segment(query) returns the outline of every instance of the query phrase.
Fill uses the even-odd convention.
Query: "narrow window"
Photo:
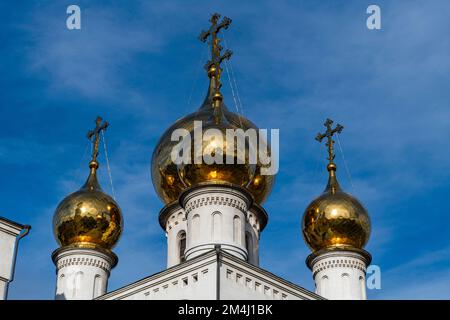
[[[250,263],[252,261],[251,257],[253,256],[253,245],[252,236],[248,230],[245,234],[246,250],[247,248],[248,255],[247,259]]]
[[[95,298],[100,296],[101,294],[102,296],[102,281],[101,276],[97,274],[94,279],[94,284],[93,297]]]
[[[235,216],[233,220],[233,242],[239,245],[241,244],[241,221],[240,217],[236,216]]]
[[[222,214],[219,212],[215,212],[211,215],[213,215],[213,219],[212,233],[212,237],[214,241],[220,241],[222,237],[221,238],[222,232]]]
[[[323,275],[320,282],[317,283],[316,293],[323,296],[328,294],[329,281],[328,281],[329,279],[327,275]]]
[[[343,299],[348,299],[352,296],[351,295],[350,289],[351,291],[350,284],[350,277],[348,273],[343,273],[342,276],[342,280],[343,282],[342,287],[343,293],[342,295]]]
[[[81,283],[83,275],[83,272],[79,271],[74,275],[73,280],[73,288],[72,297],[75,298],[76,298],[77,294],[77,291],[81,289]]]
[[[179,259],[180,263],[184,262],[185,260],[186,239],[186,232],[184,231],[180,231],[180,232],[178,235],[178,239]]]
[[[363,276],[360,276],[359,278],[361,289],[361,297],[364,301],[365,300],[367,299],[366,294],[366,287],[365,280]]]
[[[190,233],[192,243],[196,243],[199,236],[200,230],[200,216],[197,214],[193,216],[192,221],[192,227]]]

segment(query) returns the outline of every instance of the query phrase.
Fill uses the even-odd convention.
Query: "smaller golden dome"
[[[309,247],[314,251],[325,249],[343,247],[361,249],[365,246],[369,238],[371,229],[370,224],[370,219],[367,211],[359,201],[351,195],[342,191],[337,180],[335,175],[336,167],[333,162],[328,165],[329,176],[329,180],[326,188],[322,194],[308,205],[303,215],[302,230],[304,238]]]
[[[91,170],[87,180],[83,187],[79,190],[69,195],[61,201],[56,210],[53,219],[53,228],[55,237],[59,245],[86,248],[100,247],[104,249],[111,249],[118,241],[122,231],[123,223],[121,211],[115,200],[103,192],[97,180],[96,171],[98,164],[95,160],[90,163]]]

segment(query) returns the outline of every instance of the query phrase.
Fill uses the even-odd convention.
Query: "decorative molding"
[[[220,265],[222,279],[225,280],[227,270],[230,269],[243,276],[237,280],[244,282],[242,286],[248,285],[246,278],[251,278],[254,286],[258,286],[263,294],[265,293],[268,299],[273,299],[281,297],[281,299],[316,299],[321,300],[325,298],[279,277],[267,271],[246,262],[226,252],[221,250],[219,261],[216,260],[217,254],[215,248],[202,255],[148,277],[106,294],[95,299],[104,300],[145,299],[156,299],[168,289],[174,286],[179,286],[180,290],[188,288],[197,282],[201,284],[206,271],[211,276],[215,275],[214,269],[216,264]],[[187,295],[183,299],[190,299],[195,297]],[[237,281],[235,277],[230,280]]]
[[[314,252],[307,257],[306,262],[307,265],[312,271],[315,264],[324,259],[333,258],[339,259],[344,258],[352,258],[360,260],[367,266],[371,263],[371,257],[370,253],[362,249],[355,248],[349,247],[336,247],[334,248],[325,249],[318,251]]]
[[[165,231],[168,232],[173,228],[176,226],[186,224],[187,219],[186,216],[187,215],[185,211],[181,208],[178,208],[166,221],[166,227]],[[181,220],[180,218],[181,216]]]
[[[209,197],[214,200],[209,200],[215,202],[213,201],[221,202],[220,198],[219,201],[215,200],[217,194],[219,198],[229,196],[233,196],[241,199],[244,204],[245,209],[242,211],[247,211],[253,203],[253,199],[251,194],[244,188],[237,186],[229,184],[202,184],[192,187],[186,190],[180,195],[179,202],[182,207],[185,207],[188,202],[192,199],[196,197],[203,196]],[[211,204],[217,204],[216,202]]]
[[[361,271],[365,274],[366,270],[366,266],[364,264],[360,259],[354,258],[346,258],[344,257],[339,259],[335,259],[331,257],[328,258],[328,259],[319,263],[314,264],[313,269],[313,278],[315,278],[317,274],[321,272],[322,271],[333,268],[352,268],[357,269]]]
[[[110,270],[111,270],[111,266],[108,262],[101,258],[73,257],[66,257],[59,260],[58,261],[56,265],[57,272],[61,269],[70,266],[90,266],[99,268],[103,270],[109,274]]]
[[[52,254],[52,259],[58,271],[64,261],[69,260],[66,265],[86,265],[99,267],[108,272],[116,266],[118,261],[118,258],[112,251],[100,248],[82,248],[72,247],[62,247],[56,250]],[[104,261],[105,264],[109,265],[109,267],[105,269],[102,267],[102,263],[90,264],[91,260],[96,261]]]
[[[187,200],[185,206],[185,211],[187,215],[193,210],[203,206],[221,205],[239,209],[245,216],[247,212],[247,204],[242,200],[234,198],[221,195],[214,196],[212,195],[203,195],[195,199],[191,199]]]
[[[281,287],[268,284],[261,279],[253,276],[246,273],[240,272],[228,267],[226,270],[226,274],[225,279],[233,282],[245,288],[255,291],[256,293],[263,294],[275,300],[288,300],[288,292],[283,290]]]

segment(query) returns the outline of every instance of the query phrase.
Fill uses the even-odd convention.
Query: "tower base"
[[[313,276],[316,286],[316,293],[324,298],[332,300],[366,300],[366,269],[371,261],[371,256],[367,251],[354,248],[336,248],[334,249],[324,249],[309,255],[306,262],[308,266],[313,272]]]
[[[52,255],[52,259],[56,266],[57,280],[55,300],[90,300],[100,296],[106,293],[108,280],[111,270],[117,264],[118,258],[113,252],[104,249],[96,248],[92,249],[88,248],[64,247],[54,251]]]

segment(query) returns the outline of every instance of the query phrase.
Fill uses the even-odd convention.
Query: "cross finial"
[[[100,133],[105,130],[108,127],[109,123],[105,121],[102,123],[103,119],[99,116],[95,120],[96,126],[94,129],[89,131],[87,135],[88,139],[92,142],[93,146],[92,153],[92,159],[90,163],[90,168],[98,168],[98,164],[97,160],[99,144],[100,137]]]
[[[329,156],[328,158],[329,162],[328,167],[330,171],[331,169],[335,170],[336,167],[334,163],[335,154],[334,153],[334,142],[335,142],[332,138],[335,133],[341,133],[344,127],[338,123],[334,129],[332,128],[333,120],[329,119],[327,119],[324,124],[324,126],[328,129],[326,129],[325,133],[320,133],[316,136],[316,140],[320,142],[325,138],[327,138],[327,142],[326,145],[328,148],[328,152]]]
[[[232,52],[231,50],[226,50],[222,56],[220,51],[224,48],[220,44],[221,38],[220,40],[217,36],[221,29],[227,29],[233,20],[227,17],[223,17],[222,22],[218,23],[221,15],[217,13],[213,13],[210,19],[211,25],[209,29],[201,32],[199,36],[199,40],[203,42],[207,41],[208,37],[212,37],[209,43],[211,50],[211,59],[206,63],[205,68],[207,71],[210,78],[215,78],[215,95],[217,100],[221,100],[221,95],[219,91],[221,86],[220,79],[221,74],[222,70],[220,65],[225,59],[227,60],[231,58]]]

